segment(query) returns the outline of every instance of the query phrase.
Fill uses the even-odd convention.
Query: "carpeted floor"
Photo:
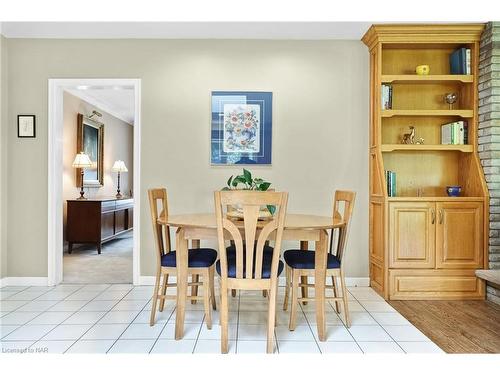
[[[116,239],[103,244],[101,254],[97,254],[96,246],[88,245],[83,245],[79,247],[74,247],[72,254],[64,253],[63,262],[63,283],[132,283],[133,236],[132,231],[124,234]]]

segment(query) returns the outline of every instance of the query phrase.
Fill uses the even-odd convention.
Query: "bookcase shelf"
[[[381,110],[381,117],[386,118],[397,116],[449,116],[455,116],[463,118],[470,118],[474,116],[474,110],[428,110],[424,109],[404,110],[398,110],[392,109],[390,110]]]
[[[487,267],[489,196],[476,145],[478,134],[478,76],[480,40],[484,24],[396,25],[372,25],[362,39],[370,51],[370,81],[371,87],[369,159],[369,264],[370,286],[386,299],[418,300],[435,299],[483,299],[485,294],[485,283],[475,277],[474,270]],[[441,126],[460,121],[467,122],[468,145],[442,145],[443,130]],[[451,75],[450,56],[463,48],[470,50],[470,75]],[[415,140],[424,139],[424,144],[400,144],[405,134],[409,133],[413,127]],[[460,197],[448,197],[446,186],[461,186]],[[415,67],[428,64],[431,74],[424,76],[415,75]],[[445,100],[446,93],[456,93],[457,101],[451,111]],[[381,85],[391,85],[389,94]],[[382,104],[392,107],[384,111]]]
[[[405,74],[398,75],[382,75],[381,80],[382,83],[432,83],[449,82],[453,82],[472,83],[474,79],[474,75],[427,75]]]
[[[473,145],[430,145],[422,144],[424,145],[414,144],[381,144],[381,152],[406,151],[457,151],[465,153],[469,153],[473,152]]]

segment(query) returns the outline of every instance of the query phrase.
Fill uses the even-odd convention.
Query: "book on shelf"
[[[451,54],[449,58],[450,62],[450,74],[471,75],[471,49],[462,47],[456,50]]]
[[[392,109],[392,85],[382,84],[381,89],[381,102],[382,110]]]
[[[392,171],[387,170],[386,172],[385,170],[386,175],[386,179],[388,196],[391,197],[395,197],[396,195],[396,173]]]
[[[441,144],[446,145],[464,145],[468,144],[468,125],[467,121],[462,120],[458,121],[449,123],[441,125]]]

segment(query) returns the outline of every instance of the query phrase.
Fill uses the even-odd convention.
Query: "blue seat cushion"
[[[197,249],[188,249],[188,268],[194,268],[209,267],[214,264],[217,258],[217,251],[213,249],[207,248],[201,248]],[[164,267],[176,267],[176,251],[172,251],[161,257],[161,265]]]
[[[284,252],[284,259],[288,266],[295,269],[315,269],[315,251],[297,250],[288,250]],[[328,254],[327,259],[327,269],[340,268],[340,262],[337,257],[331,254]]]
[[[264,252],[262,262],[262,278],[266,279],[270,278],[271,269],[272,261],[272,251],[270,252]],[[228,261],[228,278],[236,278],[236,256],[235,251],[231,254],[228,250],[227,263]],[[278,271],[277,275],[279,276],[283,270],[284,264],[280,259],[278,266]],[[219,259],[216,264],[216,269],[219,275],[221,275],[221,265]],[[243,277],[247,276],[246,275],[246,262],[244,259],[243,264]],[[252,276],[255,276],[255,264],[254,268]],[[254,257],[254,264],[255,262],[255,255]]]
[[[228,246],[226,249],[228,256],[234,255],[235,256],[236,249],[235,245],[230,245],[232,246]],[[269,253],[272,255],[274,248],[270,246],[266,245],[264,245],[264,253]],[[244,254],[246,254],[246,250],[245,246],[243,246],[244,252]],[[254,247],[254,253],[256,249],[256,243]]]

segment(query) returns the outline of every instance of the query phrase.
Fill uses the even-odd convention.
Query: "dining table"
[[[338,217],[287,213],[284,226],[283,240],[299,241],[301,250],[307,250],[309,241],[315,241],[315,307],[319,341],[326,341],[325,304],[326,262],[328,250],[328,231],[337,228],[343,228],[346,224]],[[177,288],[175,335],[175,340],[183,339],[184,329],[185,309],[187,297],[188,281],[188,257],[189,239],[195,247],[199,247],[200,240],[217,239],[217,226],[215,213],[200,213],[173,215],[166,216],[162,213],[158,219],[158,224],[176,228],[176,252]],[[303,286],[302,291],[303,297],[307,297],[307,287]],[[300,282],[307,284],[307,276]],[[242,220],[240,226],[244,227]]]

